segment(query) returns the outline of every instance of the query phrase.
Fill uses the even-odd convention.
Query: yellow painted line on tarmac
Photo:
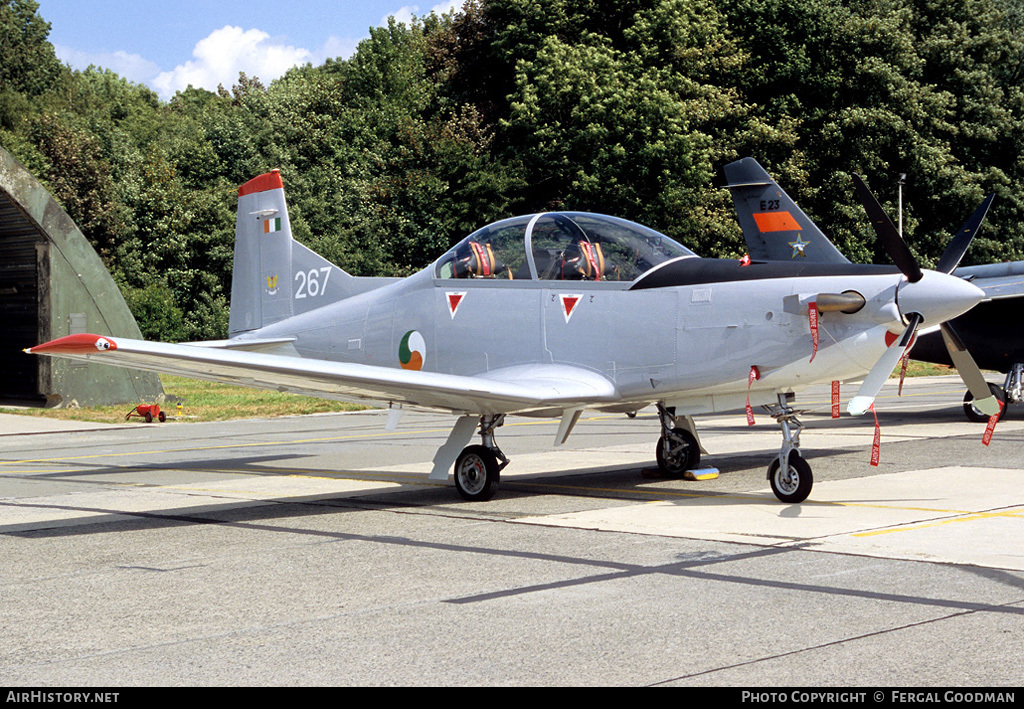
[[[1018,508],[999,512],[965,513],[966,516],[926,523],[901,526],[896,528],[857,533],[850,535],[856,537],[869,537],[936,527],[952,524],[999,518],[1011,518],[1024,519],[1024,508]]]
[[[393,432],[357,434],[341,436],[280,441],[271,441],[240,443],[182,448],[171,448],[130,452],[115,452],[95,454],[46,458],[24,459],[13,461],[0,461],[0,466],[15,465],[29,463],[42,463],[71,460],[81,460],[102,458],[152,455],[159,454],[255,447],[265,447],[360,439],[367,439],[403,435],[412,435],[432,433],[447,433],[450,429],[428,429],[408,432]]]
[[[422,429],[407,431],[390,431],[378,433],[366,433],[337,436],[279,441],[267,441],[182,448],[171,448],[130,452],[114,452],[84,455],[26,459],[11,461],[0,461],[0,466],[16,465],[30,463],[43,463],[72,460],[84,460],[100,458],[149,455],[210,450],[219,450],[235,448],[265,447],[362,439],[373,439],[387,437],[421,435],[439,433],[448,434],[451,429],[447,428]],[[559,419],[542,419],[544,420],[516,422],[507,425],[514,426],[550,425]],[[584,420],[593,420],[612,417],[592,417]]]
[[[423,474],[392,472],[375,473],[371,472],[323,471],[303,471],[295,469],[273,468],[249,470],[206,468],[200,469],[188,468],[186,472],[212,473],[256,477],[265,477],[270,474],[276,477],[331,481],[382,481],[387,482],[396,479],[427,483],[427,479]]]

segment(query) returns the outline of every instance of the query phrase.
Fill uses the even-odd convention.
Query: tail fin
[[[234,336],[343,299],[352,293],[351,282],[357,279],[297,242],[293,240],[280,172],[275,170],[250,180],[239,188],[229,325],[229,336]]]
[[[750,256],[759,260],[792,260],[804,258],[810,261],[833,263],[850,263],[808,217],[756,161],[750,157],[725,165],[724,170]]]

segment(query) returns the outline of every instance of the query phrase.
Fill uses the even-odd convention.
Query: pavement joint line
[[[390,472],[376,473],[371,472],[359,473],[341,471],[333,472],[327,471],[305,472],[300,469],[281,468],[259,471],[225,468],[188,468],[187,472],[212,473],[261,477],[267,475],[303,479],[331,481],[375,482],[403,482],[430,487],[444,487],[448,485],[430,481],[425,476],[415,473]],[[660,489],[592,487],[522,480],[506,479],[502,487],[529,487],[573,491],[584,493],[599,493],[669,498],[712,498],[754,503],[766,502],[775,504],[774,498],[755,492],[743,493],[688,492]],[[959,515],[976,515],[981,513],[968,510],[955,510],[912,506],[807,499],[801,504],[817,506],[832,506],[896,510]],[[203,488],[190,488],[179,485],[156,485],[156,489],[199,491]],[[28,473],[49,472],[71,473],[76,472],[89,472],[89,468],[69,471],[28,471]],[[126,484],[110,481],[110,485],[135,487],[136,483]],[[175,469],[166,467],[152,467],[152,471],[166,471]],[[1016,513],[995,516],[1019,517],[1024,514],[1023,509],[1020,516]],[[0,475],[16,475],[20,471],[8,471]]]

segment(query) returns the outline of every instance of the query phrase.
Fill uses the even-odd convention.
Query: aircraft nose
[[[898,290],[897,303],[901,314],[906,317],[913,313],[920,313],[926,325],[936,325],[954,318],[972,308],[984,298],[984,291],[961,278],[934,271],[923,271],[923,277],[915,283],[904,282]]]

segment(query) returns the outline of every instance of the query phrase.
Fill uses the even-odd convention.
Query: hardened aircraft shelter
[[[6,151],[0,148],[0,333],[4,333],[0,347],[0,400],[58,406],[150,402],[163,392],[157,375],[150,373],[28,355],[22,349],[65,335],[86,332],[141,338],[140,330],[106,267],[73,221],[41,184]]]

